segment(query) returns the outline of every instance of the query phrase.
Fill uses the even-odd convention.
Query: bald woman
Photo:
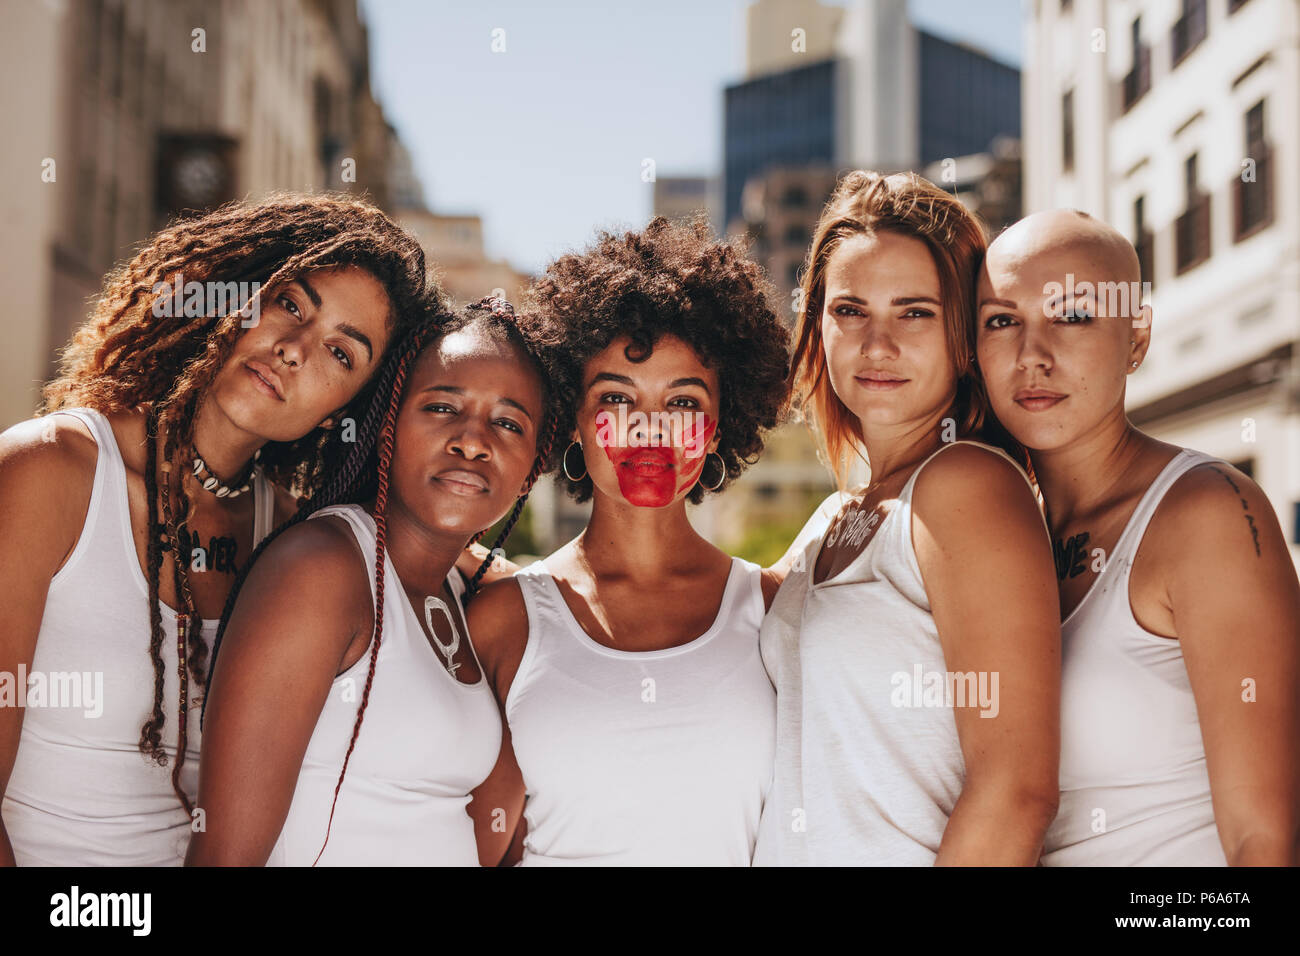
[[[988,249],[977,292],[977,357],[995,414],[1028,450],[1042,491],[1053,542],[1062,613],[1063,671],[1059,813],[1045,840],[1043,862],[1048,865],[1295,865],[1300,827],[1300,588],[1275,512],[1255,482],[1223,461],[1156,440],[1135,428],[1125,416],[1126,377],[1140,366],[1151,340],[1151,310],[1140,305],[1138,258],[1132,245],[1114,230],[1082,212],[1054,211],[1032,215],[1001,234]]]

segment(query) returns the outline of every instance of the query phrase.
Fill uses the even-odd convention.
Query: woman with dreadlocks
[[[567,490],[578,501],[593,500],[585,531],[552,555],[485,589],[468,611],[486,673],[503,706],[523,783],[502,805],[509,832],[523,818],[522,865],[749,865],[773,764],[776,700],[759,656],[759,625],[777,584],[776,576],[714,547],[690,526],[685,505],[720,491],[763,451],[763,431],[776,424],[785,393],[788,334],[769,305],[760,269],[730,245],[713,239],[706,223],[678,226],[658,217],[639,233],[602,234],[588,251],[558,258],[534,287],[542,337],[555,364],[551,378],[564,398],[558,435]]]
[[[95,311],[64,353],[61,375],[45,389],[45,417],[15,426],[0,437],[0,575],[8,592],[5,627],[0,632],[0,672],[45,691],[49,675],[77,675],[80,700],[56,700],[46,692],[10,701],[0,680],[1,863],[69,865],[179,865],[200,815],[191,802],[197,788],[198,712],[212,634],[238,568],[257,541],[293,512],[292,493],[314,495],[324,474],[348,452],[354,421],[370,400],[366,385],[426,294],[425,262],[417,242],[371,205],[343,197],[310,196],[231,205],[162,230],[128,264],[110,276]],[[229,287],[251,290],[247,301],[226,299]]]
[[[486,299],[420,332],[402,352],[391,388],[377,397],[385,412],[377,429],[364,425],[356,454],[374,445],[377,467],[345,470],[318,510],[304,511],[257,556],[223,625],[206,718],[199,793],[207,828],[195,835],[186,861],[192,865],[471,865],[499,860],[509,840],[492,815],[514,783],[498,707],[484,678],[459,606],[464,595],[476,591],[492,557],[465,583],[453,565],[466,546],[509,511],[494,551],[516,522],[532,484],[549,465],[555,417],[540,363],[503,299]]]

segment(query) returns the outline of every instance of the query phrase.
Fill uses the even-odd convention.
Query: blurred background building
[[[1125,231],[1138,247],[1156,316],[1152,351],[1129,385],[1129,417],[1157,437],[1222,456],[1252,474],[1272,500],[1300,562],[1300,182],[1300,0],[1024,0],[1021,69],[914,19],[924,0],[730,0],[743,8],[743,30],[715,44],[741,53],[738,72],[685,95],[718,98],[717,165],[656,177],[649,191],[650,213],[681,220],[705,212],[718,233],[743,242],[773,282],[773,307],[789,323],[815,224],[839,176],[849,169],[915,170],[960,198],[994,234],[1027,211],[1067,205],[1087,210]],[[7,293],[6,348],[0,352],[0,424],[31,416],[61,347],[85,316],[107,273],[169,219],[232,199],[288,190],[338,189],[364,193],[419,237],[447,290],[461,304],[498,289],[517,302],[532,276],[488,252],[485,221],[448,185],[437,198],[373,90],[371,34],[355,0],[1,0],[0,72],[6,133],[0,212],[0,283]],[[778,556],[832,484],[806,428],[794,423],[772,433],[765,455],[727,493],[690,510],[695,526],[722,547],[763,564]],[[582,530],[588,511],[540,481],[512,541],[511,552],[546,553]],[[542,152],[583,151],[600,120],[577,115],[548,130]],[[392,28],[426,14],[374,1],[365,13]],[[408,96],[420,83],[417,62],[388,95]],[[515,103],[497,97],[491,105],[507,128]],[[426,134],[419,111],[407,114],[407,129]]]
[[[13,298],[7,348],[0,355],[0,419],[7,424],[31,415],[39,402],[39,387],[54,372],[58,349],[85,318],[107,272],[132,256],[136,245],[177,215],[211,208],[231,199],[264,196],[279,190],[345,190],[365,195],[419,235],[442,266],[445,285],[461,300],[475,299],[497,287],[516,297],[526,278],[485,256],[477,216],[438,216],[428,210],[409,155],[370,89],[369,38],[355,0],[68,0],[45,2],[5,1],[0,56],[7,131],[22,131],[18,144],[4,150],[4,229],[0,236],[0,282]]]
[[[656,177],[654,185],[652,215],[662,215],[674,220],[689,220],[701,214],[708,216],[715,201],[716,180],[703,176]]]
[[[1255,479],[1270,498],[1300,564],[1300,179],[1300,4],[1295,0],[1037,0],[1027,5],[1024,75],[1025,210],[1073,206],[1105,220],[1129,236],[1138,248],[1154,314],[1151,351],[1128,385],[1128,415],[1134,423],[1162,440],[1195,448],[1230,461]]]

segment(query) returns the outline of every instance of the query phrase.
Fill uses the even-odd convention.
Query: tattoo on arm
[[[1239,487],[1227,473],[1213,466],[1214,471],[1222,476],[1230,486],[1241,502],[1243,512],[1251,533],[1257,557],[1262,555],[1259,540],[1259,534],[1254,517],[1250,514],[1248,502],[1241,496]]]

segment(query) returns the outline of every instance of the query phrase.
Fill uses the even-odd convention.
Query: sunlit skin
[[[698,534],[687,519],[685,496],[699,479],[710,452],[717,448],[720,387],[717,375],[686,342],[666,334],[643,362],[631,362],[623,353],[630,340],[618,337],[586,364],[576,428],[570,439],[582,442],[583,458],[593,483],[592,515],[583,533],[544,560],[573,617],[593,641],[621,651],[654,651],[686,644],[706,632],[715,621],[733,560]],[[508,579],[489,584],[469,607],[469,621],[486,675],[501,702],[507,698],[528,639],[528,616],[518,582]],[[523,794],[522,776],[513,796],[501,792],[497,805],[506,809],[506,828],[513,837],[508,860],[517,859],[526,826],[522,821]],[[669,420],[668,429],[620,432],[616,413],[626,404],[629,426],[636,412],[653,413],[685,413]],[[770,604],[776,582],[763,579],[763,599]],[[570,468],[579,475],[576,449],[570,453]],[[703,434],[697,433],[697,412],[706,416]],[[644,475],[636,475],[638,455],[645,458]]]
[[[826,291],[822,315],[822,336],[829,377],[835,393],[858,419],[876,447],[869,450],[874,491],[863,504],[863,511],[876,509],[883,518],[913,467],[939,447],[943,420],[956,394],[956,378],[945,339],[939,274],[931,254],[919,239],[891,232],[850,236],[833,253],[826,268]],[[865,541],[841,542],[820,549],[814,573],[818,582],[834,576],[856,559]]]
[[[988,257],[980,277],[977,352],[981,370],[996,415],[1014,435],[1038,455],[1108,443],[1106,434],[1122,423],[1127,378],[1144,359],[1150,342],[1150,306],[1109,317],[1107,296],[1057,294],[1057,286],[1091,286],[1112,281],[1137,284],[1138,270],[1135,252],[1083,236],[1079,244],[1045,243],[1034,235],[1035,224],[1027,220],[999,240]]]
[[[1059,631],[1050,569],[1052,559],[1036,504],[1022,476],[1007,461],[966,445],[937,456],[917,478],[912,497],[912,540],[948,671],[999,673],[1002,708],[996,720],[980,719],[971,708],[953,709],[967,777],[943,835],[935,863],[951,865],[1033,865],[1056,807],[1059,700]],[[834,545],[819,547],[812,577],[819,584],[844,572],[867,548],[919,464],[940,448],[956,391],[957,372],[948,349],[938,266],[922,240],[892,231],[847,238],[828,259],[821,329],[830,382],[837,396],[859,420],[872,480],[839,515],[838,526],[856,519],[868,534],[841,535]]]
[[[389,299],[376,279],[358,266],[314,271],[272,293],[262,306],[259,323],[243,331],[196,413],[194,445],[212,473],[228,481],[240,475],[254,451],[268,441],[294,440],[317,427],[336,427],[338,414],[360,390],[377,367],[389,338]],[[234,537],[237,558],[243,561],[252,551],[253,492],[235,499],[217,498],[200,488],[190,469],[182,470],[192,510],[188,525],[206,541],[221,536]],[[144,471],[146,466],[143,415],[109,416],[128,467],[128,485],[141,564],[146,560]],[[191,574],[190,582],[200,616],[211,619],[220,617],[231,580],[224,574]],[[164,559],[159,592],[164,603],[177,606],[169,560]],[[277,522],[291,517],[295,504],[287,491],[277,489]]]
[[[588,471],[598,492],[637,508],[664,508],[684,497],[699,479],[709,452],[714,451],[718,401],[717,373],[700,362],[690,346],[673,336],[664,336],[644,363],[633,363],[622,353],[629,340],[621,337],[589,362],[583,378],[587,386],[573,439],[585,449],[602,448],[605,456],[585,455]],[[631,432],[621,433],[617,406],[627,404]],[[706,417],[704,440],[695,433],[696,412]],[[632,412],[642,412],[645,423],[632,424]],[[674,427],[684,425],[690,432]]]
[[[262,864],[268,858],[287,816],[307,746],[335,678],[369,653],[374,620],[368,570],[373,554],[359,559],[356,538],[341,518],[326,516],[295,526],[274,542],[252,570],[230,621],[214,677],[204,731],[199,800],[207,813],[207,831],[191,841],[187,864]],[[514,504],[533,464],[543,414],[542,379],[516,347],[499,343],[469,325],[424,352],[411,370],[396,424],[387,513],[387,551],[417,621],[426,595],[439,595],[451,607],[456,603],[444,580],[472,534],[498,521]],[[512,792],[518,772],[510,756],[475,790],[468,812],[474,822],[482,858],[494,862],[505,849],[499,829],[493,830],[493,809],[501,805],[501,791]],[[457,681],[476,683],[481,676],[468,642],[463,640],[455,657]],[[312,580],[313,601],[304,603],[298,590],[283,587],[283,581]],[[434,615],[435,634],[445,646],[454,638],[446,619]]]
[[[472,327],[445,335],[435,348],[420,355],[398,418],[390,480],[388,550],[413,602],[441,587],[447,572],[442,563],[456,561],[470,536],[493,525],[513,504],[533,463],[542,418],[540,377],[516,349],[483,336]],[[477,669],[468,658],[458,674],[476,674]]]
[[[380,284],[366,271],[352,267],[314,271],[263,301],[259,324],[243,331],[200,406],[194,422],[194,443],[212,473],[229,482],[242,473],[254,452],[267,441],[297,439],[318,426],[336,424],[332,418],[364,387],[388,342],[390,301]],[[8,624],[0,638],[0,670],[15,672],[20,663],[31,666],[50,579],[65,563],[79,539],[90,500],[99,451],[88,429],[70,416],[54,415],[54,441],[43,440],[43,422],[35,420],[16,425],[0,436],[0,515],[8,532],[0,552],[0,572],[12,586]],[[220,499],[202,489],[189,468],[180,470],[191,506],[188,527],[206,543],[227,538],[237,563],[251,554],[254,522],[254,493]],[[142,575],[149,541],[145,476],[147,457],[144,411],[132,410],[107,415],[124,462],[131,527]],[[219,618],[232,583],[233,575],[214,570],[188,575],[198,614],[207,620]],[[17,750],[23,711],[0,707],[0,788],[7,781]],[[179,606],[170,553],[165,552],[160,574],[159,599],[173,609]],[[296,503],[288,492],[276,487],[274,524],[292,516]],[[8,837],[0,825],[0,864],[13,862]],[[250,366],[271,379],[265,383],[252,373]]]
[[[826,270],[826,291],[822,316],[822,338],[832,387],[850,411],[874,431],[895,437],[931,431],[950,405],[956,390],[956,375],[949,358],[945,339],[938,270],[925,244],[913,237],[888,232],[847,237],[831,257]],[[889,470],[889,462],[872,462],[877,475]]]
[[[380,283],[365,270],[352,266],[314,271],[271,291],[268,301],[262,303],[258,323],[242,332],[229,358],[213,382],[206,397],[205,412],[223,431],[248,433],[248,442],[291,441],[322,424],[333,424],[333,416],[352,399],[378,363],[387,344],[389,301]]]
[[[716,422],[705,413],[674,410],[665,418],[651,418],[641,427],[630,425],[625,432],[613,413],[603,409],[595,414],[596,443],[605,453],[615,470],[621,495],[631,504],[646,507],[664,507],[680,494],[687,493],[700,477],[705,461],[704,451],[716,430]]]
[[[1138,283],[1140,268],[1131,244],[1103,223],[1068,210],[1033,214],[999,236],[990,247],[977,289],[977,357],[994,411],[1015,437],[1029,448],[1056,546],[1061,617],[1068,617],[1086,596],[1104,565],[1094,556],[1111,554],[1144,492],[1181,449],[1150,437],[1132,426],[1124,413],[1127,376],[1140,366],[1149,348],[1153,317],[1149,307],[1120,310],[1097,294],[1057,295],[1071,273],[1075,283]],[[1173,485],[1155,512],[1134,558],[1129,581],[1129,602],[1135,621],[1152,636],[1180,641],[1199,715],[1219,835],[1229,864],[1296,863],[1300,824],[1300,714],[1293,690],[1300,675],[1300,588],[1275,511],[1256,484],[1234,467],[1210,463],[1194,467]],[[1241,699],[1241,675],[1255,675],[1260,682],[1258,698],[1246,706]]]

